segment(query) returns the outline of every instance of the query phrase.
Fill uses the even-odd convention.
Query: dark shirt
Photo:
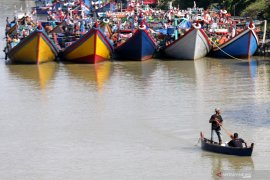
[[[244,140],[240,138],[238,138],[231,140],[228,144],[229,146],[234,147],[238,147],[243,148],[243,147],[242,143],[246,143],[245,142]]]
[[[209,121],[209,123],[212,123],[212,129],[216,130],[220,130],[220,126],[219,125],[215,120],[216,117],[221,124],[223,121],[222,117],[220,116],[222,115],[213,114],[215,115],[212,115]]]

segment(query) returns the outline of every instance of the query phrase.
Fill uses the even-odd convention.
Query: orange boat
[[[101,61],[108,60],[112,54],[113,48],[112,44],[109,41],[99,28],[92,28],[91,30],[64,50],[63,55],[63,60],[66,61],[74,62],[79,63],[88,63],[93,64],[97,63]]]

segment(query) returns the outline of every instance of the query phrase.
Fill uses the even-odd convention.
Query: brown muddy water
[[[230,173],[236,178],[241,173],[247,175],[254,173],[266,179],[270,177],[270,60],[265,58],[254,57],[248,61],[225,60],[209,58],[193,61],[173,61],[151,60],[143,62],[106,62],[95,65],[87,65],[52,63],[37,65],[6,65],[4,61],[4,54],[1,52],[0,73],[0,129],[0,179],[26,179],[70,180],[79,179],[175,179],[218,179],[219,172],[223,173],[223,178]],[[255,145],[253,156],[249,158],[214,154],[202,151],[197,143],[200,131],[204,132],[206,136],[210,136],[210,125],[208,121],[216,106],[221,108],[225,127],[232,132],[236,132],[249,143],[254,141]],[[6,1],[2,0],[0,8],[2,13],[1,20],[1,51],[4,46],[4,32],[5,16],[14,16],[14,6],[26,8],[25,2],[12,0]],[[224,141],[229,140],[224,131],[222,131]]]

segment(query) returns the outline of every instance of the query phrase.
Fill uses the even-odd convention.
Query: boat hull
[[[246,29],[246,30],[239,34],[235,37],[231,39],[225,43],[219,46],[220,47],[215,47],[211,53],[211,56],[218,58],[231,58],[235,57],[240,58],[247,58],[251,56],[256,52],[258,45],[258,39],[256,34],[255,31],[254,31],[250,29]]]
[[[24,39],[17,45],[10,50],[7,54],[12,64],[13,63],[36,64],[52,61],[56,59],[58,53],[58,49],[45,33],[41,30],[37,30],[33,32],[30,35]]]
[[[121,45],[116,48],[115,47],[114,55],[114,59],[123,60],[144,60],[152,58],[154,53],[156,49],[156,44],[150,36],[146,30],[138,29],[137,29],[133,35],[132,37],[131,37],[125,42]]]
[[[112,54],[113,48],[112,46],[105,36],[99,29],[93,28],[87,33],[82,37],[67,48],[65,50],[63,53],[63,59],[64,61],[68,61],[76,63],[85,63],[94,64],[103,61],[108,60]]]
[[[199,59],[206,56],[210,51],[211,50],[211,46],[207,36],[203,30],[202,29],[198,29],[192,28],[182,36],[176,40],[171,44],[170,44],[164,48],[164,52],[166,56],[177,59],[185,59],[192,60]]]
[[[201,148],[206,151],[217,153],[230,155],[243,156],[251,156],[253,151],[253,148],[254,144],[252,143],[250,147],[246,148],[238,148],[225,146],[221,146],[216,142],[211,143],[211,141],[210,140],[205,138],[201,136]]]

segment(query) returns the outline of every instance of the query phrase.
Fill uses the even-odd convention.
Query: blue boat
[[[208,139],[203,136],[202,132],[200,133],[201,149],[203,150],[216,153],[231,155],[240,156],[251,156],[253,151],[254,145],[254,143],[250,143],[252,144],[248,147],[245,147],[241,148],[237,147],[223,146],[219,145],[219,143],[212,141]]]
[[[144,60],[152,58],[154,53],[156,49],[156,44],[154,40],[145,29],[137,29],[133,35],[126,41],[122,44],[116,47],[114,53],[114,59],[125,60]]]
[[[248,28],[233,38],[228,41],[224,43],[219,46],[214,47],[211,53],[212,56],[218,58],[235,58],[233,57],[242,58],[247,58],[251,56],[256,52],[258,45],[258,38],[253,28],[248,27]]]

